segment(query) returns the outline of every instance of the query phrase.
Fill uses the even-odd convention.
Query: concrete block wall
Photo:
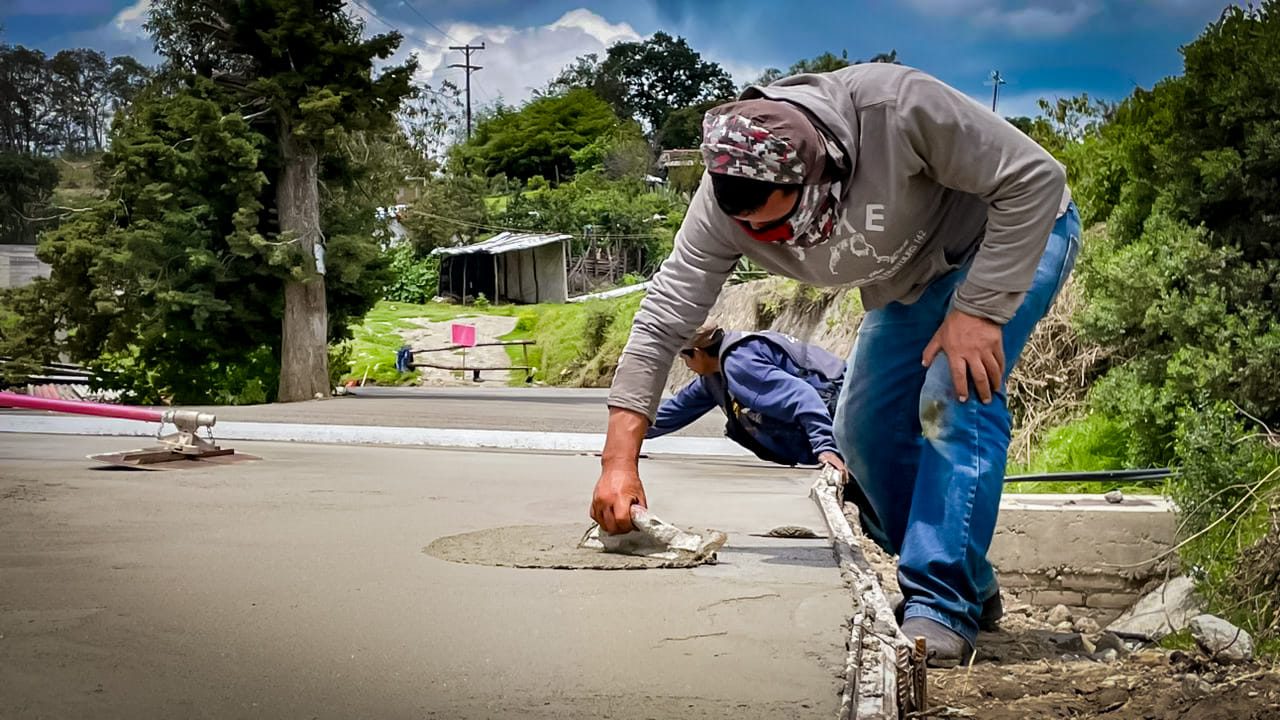
[[[36,247],[32,245],[18,245],[0,244],[0,288],[21,287],[30,284],[36,277],[49,277],[51,270],[50,266],[40,261],[35,254]]]
[[[1074,609],[1087,609],[1092,616],[1108,619],[1134,603],[1142,593],[1164,579],[1170,561],[1147,562],[1175,546],[1176,523],[1172,503],[1157,497],[1128,497],[1120,504],[1109,504],[1099,495],[1008,495],[1003,499],[995,537],[988,557],[997,570],[1002,588],[1020,601],[1039,606],[1065,605]]]

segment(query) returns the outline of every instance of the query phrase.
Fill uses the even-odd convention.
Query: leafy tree
[[[1025,134],[1031,135],[1035,124],[1035,119],[1025,116],[1017,116],[1015,117],[1005,117],[1007,121]]]
[[[59,132],[64,149],[74,152],[85,152],[102,149],[106,127],[107,107],[106,84],[110,66],[102,52],[84,49],[61,50],[49,61],[53,90],[53,101],[61,127]]]
[[[1269,0],[1250,10],[1233,5],[1195,41],[1183,48],[1185,75],[1157,85],[1144,111],[1150,131],[1150,158],[1143,157],[1140,169],[1161,192],[1159,207],[1167,207],[1177,218],[1205,224],[1214,243],[1237,248],[1249,263],[1272,261],[1280,250],[1280,4]],[[1280,301],[1274,289],[1268,298]]]
[[[1097,134],[1102,126],[1111,118],[1115,111],[1115,104],[1102,100],[1091,99],[1086,92],[1077,96],[1057,98],[1052,102],[1042,97],[1036,102],[1041,111],[1040,118],[1048,123],[1048,129],[1054,137],[1070,142],[1079,142],[1088,136]]]
[[[55,112],[49,92],[52,82],[48,61],[43,52],[19,46],[0,45],[0,127],[4,149],[33,154],[45,154],[56,146],[51,122]]]
[[[643,183],[636,181],[608,181],[597,173],[589,172],[562,186],[515,194],[509,198],[504,211],[494,221],[496,225],[550,232],[574,233],[573,251],[580,254],[593,242],[605,245],[617,243],[627,254],[639,251],[642,265],[651,270],[656,263],[669,254],[674,235],[684,217],[686,202],[674,192],[647,192]]]
[[[487,184],[481,178],[462,176],[447,176],[426,182],[420,196],[412,203],[403,222],[410,235],[411,244],[420,256],[425,256],[435,248],[469,243],[485,233],[485,227],[489,220],[484,198]]]
[[[415,85],[411,93],[403,102],[398,117],[399,123],[411,148],[424,160],[434,167],[442,159],[449,144],[456,139],[462,108],[459,89],[449,81],[443,81],[437,89],[427,84]]]
[[[142,402],[200,402],[268,398],[275,383],[275,350],[279,337],[280,278],[269,266],[272,249],[259,232],[268,179],[258,170],[266,140],[236,114],[227,114],[212,87],[203,82],[184,95],[143,99],[116,122],[111,150],[101,160],[109,196],[42,237],[38,254],[53,267],[51,279],[35,283],[28,321],[47,330],[66,329],[61,348],[107,373],[108,383]],[[266,364],[266,373],[244,372],[254,365]],[[53,337],[45,337],[42,346],[54,347]]]
[[[661,149],[685,149],[696,148],[700,144],[702,135],[702,122],[706,112],[723,101],[713,100],[673,111],[667,118],[657,133],[656,141]]]
[[[848,59],[847,50],[842,50],[841,54],[837,56],[828,51],[809,59],[802,59],[796,62],[785,72],[777,68],[766,68],[761,75],[751,85],[767,85],[784,77],[806,73],[818,73],[835,71],[853,64],[872,63],[884,63],[899,64],[896,48],[887,53],[879,53],[866,60],[856,60],[851,63]]]
[[[576,89],[561,96],[551,96],[535,99],[517,111],[502,109],[476,125],[471,141],[458,147],[456,163],[460,168],[488,176],[503,173],[509,177],[527,180],[537,175],[550,179],[566,180],[575,172],[572,155],[618,127],[619,121],[610,106],[590,90]]]
[[[595,52],[576,57],[574,62],[562,69],[555,79],[549,82],[545,89],[535,91],[535,97],[563,95],[576,88],[594,88],[599,77],[600,59]]]
[[[107,384],[139,402],[263,402],[274,398],[279,380],[279,348],[282,340],[283,288],[294,262],[290,244],[272,239],[274,193],[267,173],[276,162],[271,141],[241,116],[236,104],[207,79],[195,78],[188,88],[170,95],[149,88],[115,119],[111,148],[100,161],[107,195],[42,235],[38,254],[54,268],[50,280],[38,282],[16,298],[24,321],[0,339],[0,347],[39,359],[51,346],[101,371]],[[329,336],[344,337],[351,317],[365,313],[391,279],[374,236],[374,210],[400,182],[377,138],[348,134],[337,136],[317,169],[324,186],[321,208],[331,269],[327,275]]]
[[[670,113],[659,128],[656,137],[657,144],[664,149],[696,148],[701,139],[701,125],[703,117],[708,110],[727,99],[723,96],[714,99],[679,108]],[[798,60],[785,72],[776,68],[768,68],[751,84],[767,85],[783,77],[803,73],[827,72],[845,67],[850,64],[845,50],[838,56],[826,51],[814,58]],[[854,64],[865,62],[879,62],[898,63],[895,49],[889,53],[880,53],[866,61],[857,60]]]
[[[85,49],[66,49],[49,58],[39,51],[20,46],[0,45],[0,149],[32,154],[76,153],[100,149],[105,139],[109,111],[118,109],[128,98],[115,94],[113,87],[126,92],[132,87],[134,93],[147,79],[148,71],[135,60],[125,56],[114,58],[116,71],[101,52]]]
[[[401,40],[397,33],[361,40],[361,27],[344,12],[344,0],[156,0],[147,26],[156,39],[157,48],[175,67],[213,78],[237,95],[254,119],[269,127],[279,168],[274,181],[280,233],[289,251],[289,276],[285,283],[279,398],[285,401],[303,400],[328,392],[325,237],[321,220],[317,166],[327,146],[338,133],[388,127],[401,99],[409,94],[413,61],[372,76],[373,60],[389,58]]]
[[[589,145],[576,152],[571,156],[576,172],[580,173],[595,170],[601,171],[607,179],[614,180],[630,179],[641,180],[649,173],[653,160],[649,145],[640,126],[633,122],[621,123],[611,131],[601,135]]]
[[[118,112],[132,102],[153,77],[152,71],[134,58],[130,56],[116,56],[110,60],[110,69],[105,80],[105,89],[110,101],[112,111]]]
[[[53,213],[49,206],[51,196],[58,182],[58,171],[53,161],[45,158],[9,152],[0,152],[0,243],[23,244],[35,244],[37,231],[48,224],[53,218]]]
[[[1275,193],[1280,161],[1280,15],[1272,1],[1252,10],[1232,7],[1184,50],[1185,72],[1123,102],[1090,156],[1100,160],[1117,190],[1108,243],[1087,255],[1081,271],[1091,300],[1082,323],[1094,339],[1117,347],[1129,361],[1112,371],[1111,384],[1124,389],[1111,395],[1111,407],[1133,419],[1144,461],[1168,461],[1179,410],[1212,401],[1232,401],[1269,424],[1280,422],[1280,396],[1273,379],[1280,369],[1280,259],[1275,255],[1280,236],[1280,194]]]
[[[618,43],[611,47],[599,67],[595,90],[612,105],[620,117],[634,117],[656,131],[673,110],[705,101],[732,98],[735,89],[731,77],[716,63],[705,60],[682,39],[660,31],[644,42]]]

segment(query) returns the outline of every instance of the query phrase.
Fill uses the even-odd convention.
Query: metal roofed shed
[[[516,303],[566,302],[568,297],[567,244],[572,235],[503,232],[484,241],[470,245],[434,249],[431,254],[440,257],[439,295],[468,302],[482,294],[495,303],[511,302]]]

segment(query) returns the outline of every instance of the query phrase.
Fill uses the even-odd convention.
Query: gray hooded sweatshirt
[[[1012,317],[1031,283],[1053,225],[1071,201],[1063,167],[1050,154],[1016,128],[969,97],[922,72],[902,66],[876,63],[852,66],[832,73],[793,76],[766,87],[748,87],[741,99],[765,98],[798,104],[840,147],[848,174],[842,180],[839,219],[829,240],[808,248],[756,241],[718,207],[705,174],[674,242],[674,249],[653,279],[619,363],[607,404],[646,414],[652,422],[675,353],[705,320],[727,278],[743,255],[771,272],[814,285],[859,287],[866,310],[915,301],[933,280],[971,261],[971,267],[953,302],[957,309],[1004,324]]]

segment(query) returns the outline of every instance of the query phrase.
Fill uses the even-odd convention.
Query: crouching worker
[[[802,343],[784,335],[770,332],[740,333],[711,326],[700,328],[680,352],[685,364],[699,376],[660,406],[654,423],[644,437],[656,438],[685,427],[718,406],[726,416],[726,436],[764,460],[787,466],[829,464],[844,472],[833,434],[832,420],[843,383],[845,361],[819,347]]]

